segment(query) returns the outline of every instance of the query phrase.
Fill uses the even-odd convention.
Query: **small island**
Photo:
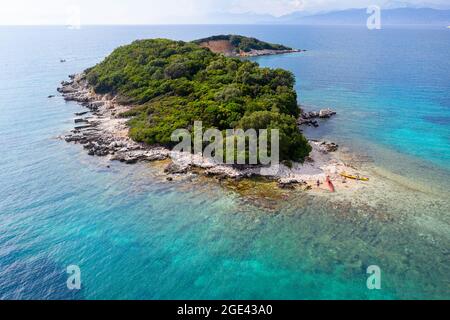
[[[281,69],[262,68],[257,63],[214,52],[204,45],[205,39],[191,42],[176,41],[165,39],[138,40],[118,48],[102,62],[80,74],[70,76],[70,81],[64,81],[59,89],[66,100],[79,102],[88,109],[90,114],[79,112],[74,120],[77,125],[72,132],[64,137],[65,141],[83,144],[89,155],[102,156],[131,164],[140,161],[171,160],[165,171],[172,176],[200,169],[204,174],[237,179],[260,175],[261,165],[236,165],[218,164],[197,154],[171,151],[174,143],[171,139],[172,132],[177,129],[191,129],[195,121],[202,121],[204,126],[224,131],[230,128],[249,129],[280,129],[279,151],[281,163],[279,172],[270,178],[278,180],[280,186],[289,188],[298,184],[310,186],[325,181],[328,176],[338,181],[341,172],[353,171],[334,156],[337,146],[331,143],[306,140],[298,126],[298,119],[305,116],[297,102],[297,95],[294,88],[295,78],[291,72]],[[234,36],[229,38],[238,53],[264,50],[288,52],[292,49],[279,45],[274,45],[241,36]],[[225,41],[221,35],[205,41]]]
[[[251,57],[267,55],[285,54],[288,53],[302,52],[302,50],[295,49],[282,45],[269,43],[253,38],[246,37],[238,35],[219,35],[197,40],[193,42],[208,49],[215,53],[220,53],[230,57]]]

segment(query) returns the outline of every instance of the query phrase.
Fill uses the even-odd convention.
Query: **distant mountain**
[[[381,10],[381,22],[385,25],[439,25],[446,26],[450,25],[450,10],[439,10],[427,8],[399,8],[393,9]],[[281,23],[303,24],[322,25],[366,25],[366,21],[369,16],[366,12],[366,9],[349,9],[349,10],[330,12],[328,13],[305,16],[301,14],[295,13],[278,18]]]
[[[366,21],[369,16],[366,12],[366,9],[350,9],[346,10],[314,14],[306,12],[295,12],[291,14],[279,17],[275,17],[270,15],[261,15],[250,13],[237,14],[223,13],[210,14],[207,19],[207,23],[220,24],[292,24],[315,25],[366,25]],[[394,9],[381,9],[381,21],[383,25],[425,25],[450,26],[450,10],[440,10],[428,8],[398,8]]]

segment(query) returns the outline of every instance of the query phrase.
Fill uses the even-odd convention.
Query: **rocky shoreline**
[[[75,128],[62,137],[65,141],[82,145],[89,155],[103,157],[130,164],[170,159],[170,163],[164,171],[168,174],[168,180],[173,180],[174,176],[200,170],[204,175],[225,178],[240,179],[261,176],[261,166],[238,166],[214,163],[212,159],[204,158],[200,155],[172,151],[160,146],[151,146],[136,142],[128,137],[127,118],[118,116],[132,107],[118,104],[116,97],[96,94],[86,81],[83,74],[78,75],[71,75],[69,81],[63,81],[58,89],[66,101],[74,101],[79,103],[88,110],[76,112],[74,120]],[[319,186],[329,176],[333,181],[342,180],[338,174],[343,171],[352,171],[343,162],[337,159],[333,154],[338,148],[336,144],[328,142],[310,141],[313,150],[304,164],[294,163],[288,163],[280,164],[280,169],[276,175],[266,178],[278,181],[278,185],[282,188],[293,188],[297,185],[305,185],[310,188],[320,182]]]
[[[317,119],[327,119],[337,114],[336,112],[328,108],[326,109],[322,109],[319,111],[311,111],[307,112],[303,111],[302,112],[297,120],[297,123],[299,126],[304,125],[312,126],[317,127],[319,126]]]
[[[298,49],[280,50],[269,50],[266,49],[262,50],[252,50],[248,52],[244,52],[244,51],[238,53],[236,56],[243,57],[256,57],[260,56],[277,55],[284,54],[297,53],[307,51],[305,50]]]

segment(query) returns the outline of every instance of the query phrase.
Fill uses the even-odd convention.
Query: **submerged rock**
[[[164,170],[165,173],[172,174],[183,174],[187,173],[188,167],[189,166],[183,166],[179,164],[172,162],[168,164]]]
[[[298,180],[294,179],[279,179],[277,183],[278,187],[281,189],[295,189],[297,185],[301,184],[300,183]]]
[[[321,146],[322,150],[323,149],[327,152],[335,152],[337,151],[339,146],[336,143],[324,141],[325,142],[322,142],[320,146]]]

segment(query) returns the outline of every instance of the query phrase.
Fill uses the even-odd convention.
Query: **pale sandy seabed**
[[[450,296],[450,286],[448,257],[450,240],[449,201],[441,195],[431,193],[422,185],[411,182],[371,165],[359,171],[370,177],[370,182],[356,182],[352,187],[336,184],[336,193],[332,194],[324,188],[315,188],[306,192],[302,186],[294,190],[279,189],[276,182],[263,181],[256,178],[238,181],[214,179],[195,174],[179,175],[171,182],[166,181],[167,176],[163,170],[168,162],[164,160],[143,165],[142,180],[156,182],[178,192],[197,194],[212,199],[232,197],[234,205],[229,211],[229,215],[240,215],[239,219],[222,218],[221,226],[217,231],[234,238],[236,230],[241,230],[243,238],[237,242],[245,247],[250,239],[246,238],[250,234],[257,238],[261,252],[273,247],[273,266],[314,274],[339,273],[339,282],[355,281],[356,288],[360,285],[358,281],[364,281],[367,265],[379,265],[383,272],[383,284],[392,299],[427,298],[441,298]],[[351,292],[341,292],[337,289],[336,298],[351,296]],[[368,294],[367,298],[377,298],[376,293]],[[243,252],[240,247],[235,252]]]

